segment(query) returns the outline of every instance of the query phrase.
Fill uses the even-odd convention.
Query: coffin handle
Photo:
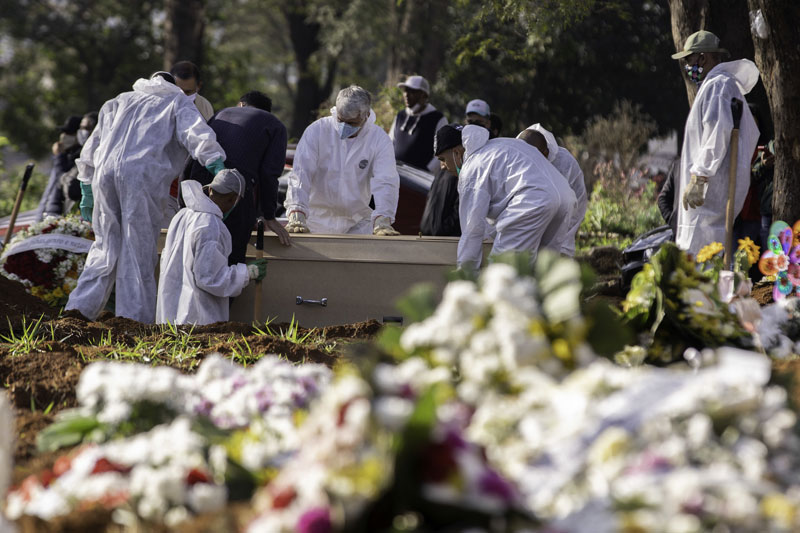
[[[314,304],[319,305],[323,307],[327,307],[328,299],[324,297],[318,300],[309,299],[305,299],[301,296],[296,296],[296,305],[310,304]]]

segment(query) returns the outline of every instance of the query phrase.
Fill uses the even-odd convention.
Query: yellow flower
[[[747,254],[748,260],[751,265],[757,263],[759,259],[760,255],[760,247],[753,242],[748,236],[743,239],[739,239],[738,242],[740,250],[744,250]]]
[[[798,511],[796,507],[790,500],[780,493],[769,493],[761,500],[761,511],[763,515],[778,523],[780,527],[790,529],[795,525],[795,521],[797,517]]]
[[[717,254],[723,251],[725,246],[718,242],[714,242],[702,248],[698,253],[695,260],[699,263],[704,263],[710,260]]]

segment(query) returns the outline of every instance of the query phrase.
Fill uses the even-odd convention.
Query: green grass
[[[9,334],[0,336],[0,340],[5,344],[10,344],[10,355],[24,355],[39,350],[43,343],[49,340],[42,334],[41,325],[44,316],[42,315],[34,322],[29,322],[23,317],[21,332],[15,332],[11,324],[10,320],[7,319],[9,324]],[[50,331],[50,340],[55,340],[54,330],[51,324]]]

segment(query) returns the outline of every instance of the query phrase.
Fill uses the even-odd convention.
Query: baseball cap
[[[411,89],[420,90],[424,92],[428,95],[430,95],[430,89],[428,81],[424,77],[417,75],[412,75],[407,78],[404,82],[396,84],[399,88],[407,88]]]
[[[466,107],[465,114],[474,113],[487,117],[489,117],[491,114],[489,105],[485,101],[478,99],[476,99],[469,102]]]
[[[459,124],[449,124],[441,127],[436,133],[434,139],[434,155],[437,156],[446,150],[453,148],[462,144],[462,131],[463,127]]]
[[[73,135],[77,132],[80,127],[81,117],[79,116],[71,116],[65,120],[64,124],[57,128],[62,132],[68,134]]]
[[[676,53],[671,56],[674,59],[680,59],[695,53],[710,53],[715,52],[727,54],[729,52],[725,49],[720,47],[720,39],[714,34],[705,30],[701,30],[689,36],[685,41],[683,51]]]
[[[245,195],[246,184],[244,176],[237,169],[224,169],[216,174],[213,181],[204,187],[211,188],[216,192],[222,194],[226,194],[236,192],[240,198]]]

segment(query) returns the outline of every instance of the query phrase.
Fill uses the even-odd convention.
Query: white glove
[[[394,236],[401,234],[391,226],[391,218],[384,216],[379,216],[374,220],[373,234],[380,236]]]
[[[247,264],[247,269],[250,280],[255,280],[259,275],[259,270],[258,266],[253,264],[249,264],[248,266]]]
[[[704,205],[706,193],[707,191],[708,177],[704,176],[692,175],[691,180],[682,196],[682,201],[684,209],[694,208]]]
[[[288,216],[288,222],[285,228],[288,233],[311,233],[306,223],[306,215],[300,211],[291,211]]]

